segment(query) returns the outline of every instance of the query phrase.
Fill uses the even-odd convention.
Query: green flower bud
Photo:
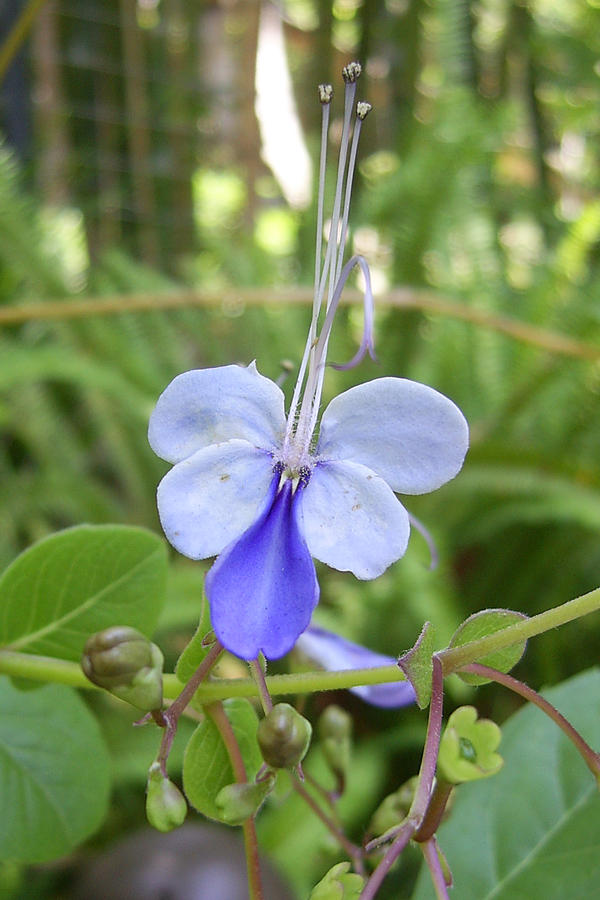
[[[456,710],[450,717],[441,740],[438,759],[438,771],[441,777],[453,785],[468,781],[480,779],[497,773],[503,765],[503,758],[495,752],[501,740],[501,729],[491,720],[477,718],[477,710],[471,706],[465,706]]]
[[[406,782],[395,792],[385,797],[373,815],[368,830],[369,834],[379,836],[401,823],[405,818],[412,804],[417,784],[419,779],[415,776]]]
[[[149,824],[161,832],[168,832],[183,824],[187,814],[187,803],[181,791],[167,778],[162,774],[159,763],[155,762],[150,768],[147,785],[146,808],[146,813]]]
[[[335,704],[330,704],[322,713],[319,719],[318,726],[319,737],[323,740],[329,738],[333,738],[339,740],[346,738],[350,738],[352,733],[352,717],[341,707]]]
[[[309,746],[312,733],[312,728],[310,722],[302,716],[290,705],[286,703],[279,703],[260,721],[257,732],[257,738],[263,758],[268,765],[274,768],[292,768],[298,765],[305,756]]]
[[[160,649],[137,630],[127,626],[113,626],[91,636],[86,643],[81,662],[83,672],[89,680],[120,698],[143,710],[159,709],[162,705],[162,677],[163,657]]]
[[[358,900],[365,883],[363,878],[358,874],[349,872],[350,862],[342,862],[332,867],[321,881],[315,887],[310,895],[309,900]]]
[[[321,740],[321,748],[326,761],[333,773],[340,779],[345,780],[350,763],[352,723],[351,716],[339,706],[332,704],[326,708],[319,718],[318,729]]]
[[[342,779],[346,779],[350,765],[351,753],[351,741],[347,738],[342,739],[328,738],[321,742],[321,748],[325,759],[329,767],[336,777]]]
[[[220,813],[222,821],[230,825],[240,825],[249,818],[256,814],[264,801],[273,788],[276,778],[276,772],[269,772],[261,781],[253,783],[237,783],[228,785],[221,789],[215,799],[216,806]]]

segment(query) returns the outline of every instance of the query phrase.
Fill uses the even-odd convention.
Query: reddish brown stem
[[[154,720],[165,728],[157,758],[164,776],[167,777],[167,762],[176,732],[179,718],[193,697],[200,683],[206,679],[223,651],[222,645],[217,641],[211,648],[202,662],[169,708],[161,713],[162,722],[153,714]]]
[[[316,790],[331,809],[333,815],[336,817],[337,815],[336,799],[340,798],[341,791],[332,792],[328,790],[313,776],[308,772],[304,772],[304,779]],[[339,776],[337,776],[338,785],[340,781]]]
[[[435,839],[431,839],[421,845],[424,856],[432,878],[437,900],[449,900],[449,897],[444,872],[439,857]]]
[[[360,900],[373,900],[392,866],[413,836],[421,826],[428,809],[435,773],[441,733],[443,709],[443,677],[442,664],[438,657],[433,656],[432,691],[426,740],[421,763],[417,788],[408,816],[397,828],[394,839],[381,861],[371,875],[360,896]],[[378,846],[378,839],[367,844],[367,850]]]
[[[465,666],[460,670],[491,679],[507,687],[527,700],[534,704],[553,720],[573,743],[583,758],[586,764],[596,779],[600,782],[600,754],[595,752],[571,724],[556,708],[537,692],[526,684],[510,675],[481,664],[475,663]]]
[[[401,854],[410,840],[415,830],[415,825],[412,821],[407,819],[398,829],[396,836],[381,861],[372,873],[360,896],[360,900],[373,900],[394,863]]]
[[[414,834],[413,839],[418,842],[428,842],[435,835],[443,817],[449,799],[453,789],[453,785],[446,781],[438,778],[436,785],[434,789],[423,821],[417,832]]]
[[[301,783],[297,777],[292,777],[292,784],[297,793],[301,796],[310,808],[324,824],[344,849],[353,861],[356,871],[362,874],[364,870],[363,861],[363,849],[350,841],[345,834],[316,801],[305,787]]]
[[[259,660],[256,659],[249,662],[250,670],[258,689],[259,694],[264,713],[267,715],[273,709],[273,702],[268,689],[263,669]]]
[[[226,714],[222,702],[218,701],[205,707],[205,711],[218,729],[229,756],[235,779],[237,783],[247,783],[247,775],[241,751],[231,724]],[[250,900],[264,900],[258,851],[258,843],[254,818],[249,818],[242,825],[243,831],[248,880],[248,885]]]

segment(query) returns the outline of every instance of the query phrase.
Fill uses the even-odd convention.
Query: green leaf
[[[8,649],[78,661],[86,640],[91,634],[112,625],[130,625],[149,635],[153,631],[164,602],[167,564],[165,543],[158,537],[145,529],[110,525],[106,526],[80,526],[57,533],[39,542],[21,554],[6,570],[0,580],[0,602],[3,612],[0,628],[0,645]]]
[[[525,619],[527,616],[522,613],[505,609],[488,609],[473,614],[462,623],[456,631],[449,643],[449,647],[457,647],[480,639]],[[494,652],[480,658],[477,662],[505,673],[510,671],[520,660],[526,650],[526,640],[501,650]],[[468,684],[479,685],[489,683],[490,679],[480,676],[462,672],[457,672],[460,678]]]
[[[3,799],[0,820],[0,856],[5,859],[36,863],[52,860],[69,852],[97,829],[106,815],[109,793],[109,758],[96,720],[75,691],[65,686],[47,685],[36,691],[24,693],[15,688],[8,679],[2,678],[0,684],[0,795]]]
[[[234,782],[235,778],[227,750],[213,721],[207,717],[196,729],[185,751],[183,771],[183,783],[185,793],[190,803],[200,812],[210,818],[223,821],[221,814],[215,800],[222,788]],[[263,762],[256,738],[258,719],[253,707],[246,699],[235,698],[223,702],[224,708],[238,742],[245,766],[248,780],[253,780]]]
[[[206,637],[211,630],[211,624],[208,604],[204,595],[202,595],[202,601],[200,622],[192,638],[183,651],[177,662],[175,673],[178,679],[184,684],[190,679],[211,648],[211,643],[204,643]]]
[[[600,830],[600,802],[595,780],[572,744],[555,724],[536,707],[527,705],[502,726],[503,770],[493,778],[460,786],[449,820],[439,830],[439,841],[454,876],[454,893],[462,900],[522,900],[541,896],[546,900],[584,900],[597,896],[600,879],[600,854],[597,847]],[[600,693],[600,670],[592,670],[582,674],[543,694],[562,712],[592,746],[600,746],[600,719],[597,712]],[[412,900],[433,900],[435,895],[428,872],[423,870]]]
[[[159,631],[165,631],[183,629],[190,630],[197,621],[203,609],[203,580],[206,571],[209,567],[202,561],[195,561],[187,560],[182,557],[171,561],[168,572],[167,581],[167,600],[162,610],[158,625]]]
[[[433,664],[432,658],[434,650],[433,645],[434,629],[430,622],[426,622],[414,646],[398,660],[398,664],[414,688],[419,709],[425,709],[429,704],[432,690]]]

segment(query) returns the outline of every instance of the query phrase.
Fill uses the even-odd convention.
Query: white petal
[[[315,558],[340,571],[350,571],[359,579],[372,579],[378,576],[391,564],[405,554],[410,530],[407,512],[382,478],[366,467],[352,462],[327,461],[319,464],[313,469],[309,482],[302,492],[303,531],[309,550]]]
[[[204,447],[232,439],[243,439],[260,448],[272,451],[280,443],[285,427],[284,396],[280,388],[271,380],[259,374],[254,363],[246,367],[234,365],[188,371],[176,377],[160,396],[150,419],[148,436],[151,447],[158,456],[172,463],[179,462]]]
[[[202,449],[176,465],[162,480],[158,488],[158,508],[162,526],[168,540],[180,553],[193,559],[202,559],[219,554],[228,544],[239,537],[258,516],[266,500],[273,474],[273,461],[270,455],[241,440],[232,440]]]
[[[321,422],[318,453],[324,459],[347,459],[368,466],[384,478],[393,490],[400,493],[419,494],[435,490],[456,475],[462,466],[468,446],[468,425],[462,413],[451,400],[428,386],[405,379],[386,377],[354,387],[334,398],[325,411]]]

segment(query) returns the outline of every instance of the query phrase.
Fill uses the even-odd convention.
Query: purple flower
[[[328,671],[341,671],[355,669],[363,669],[394,665],[398,660],[370,650],[316,626],[310,626],[297,640],[296,647],[305,655]],[[392,708],[405,706],[415,702],[415,694],[411,684],[407,680],[373,685],[367,685],[350,688],[351,692],[357,695],[367,702],[377,707]]]
[[[213,626],[223,645],[237,656],[253,660],[262,651],[267,658],[277,658],[288,652],[309,623],[319,592],[312,556],[338,570],[352,572],[358,579],[374,579],[406,552],[410,529],[408,514],[394,492],[417,494],[433,491],[460,471],[469,438],[464,417],[450,400],[429,387],[404,379],[385,377],[354,387],[334,398],[322,415],[318,443],[311,448],[312,434],[301,430],[302,409],[298,423],[285,417],[283,392],[252,365],[248,367],[229,366],[188,372],[176,377],[159,399],[150,421],[149,441],[157,454],[175,465],[158,486],[158,507],[162,525],[169,542],[181,553],[195,560],[218,556],[205,581]]]
[[[330,331],[343,288],[353,266],[360,265],[365,281],[365,328],[360,350],[351,364],[373,351],[373,304],[368,266],[360,256],[343,265],[349,203],[360,126],[369,109],[358,103],[351,147],[349,135],[358,65],[353,63],[346,70],[346,105],[331,234],[341,234],[339,246],[330,240],[321,271],[317,266],[312,319],[297,382],[286,417],[282,389],[257,371],[255,364],[195,370],[177,376],[160,396],[149,423],[149,441],[156,454],[175,465],[158,486],[158,511],[168,541],[181,553],[193,559],[217,557],[205,580],[214,631],[226,649],[249,661],[261,653],[272,659],[285,655],[308,626],[320,593],[312,557],[338,570],[351,572],[359,579],[374,579],[406,552],[410,529],[408,513],[394,493],[419,494],[435,490],[459,472],[468,446],[468,426],[461,412],[448,398],[423,384],[387,376],[352,388],[333,399],[322,416],[315,441]],[[321,260],[323,180],[321,176],[317,236],[317,260]],[[330,91],[321,92],[324,111],[329,109]]]

